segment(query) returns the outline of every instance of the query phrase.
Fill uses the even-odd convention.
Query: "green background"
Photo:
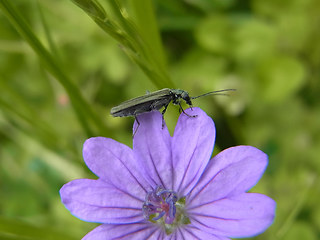
[[[60,202],[59,189],[65,183],[73,179],[95,177],[86,167],[82,159],[82,143],[91,136],[104,136],[132,146],[132,128],[133,118],[114,118],[110,116],[110,109],[123,101],[164,87],[184,89],[194,96],[215,90],[230,88],[238,89],[227,96],[209,96],[194,100],[194,106],[199,106],[214,119],[217,129],[216,146],[213,154],[231,146],[246,144],[257,147],[269,155],[269,165],[262,179],[252,190],[272,197],[277,203],[276,218],[273,225],[264,233],[252,239],[320,240],[320,186],[319,181],[320,157],[320,1],[316,0],[237,0],[157,0],[102,0],[98,1],[80,0],[69,1],[57,0],[0,0],[0,239],[67,239],[79,239],[97,225],[81,221],[70,214]],[[172,134],[179,113],[178,107],[170,105],[165,118]]]

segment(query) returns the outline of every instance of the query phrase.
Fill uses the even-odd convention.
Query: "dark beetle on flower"
[[[181,105],[181,101],[182,99],[192,108],[192,103],[191,99],[195,99],[204,96],[212,94],[215,95],[226,95],[221,92],[231,91],[235,91],[235,89],[227,89],[209,92],[205,94],[194,97],[190,97],[188,92],[183,90],[177,89],[173,89],[165,88],[163,89],[146,94],[146,95],[131,99],[124,102],[119,105],[112,108],[111,111],[111,115],[115,117],[122,117],[133,116],[135,117],[141,113],[150,112],[155,110],[159,110],[163,107],[165,108],[161,111],[163,116],[166,111],[168,106],[171,102],[176,105],[179,105],[181,111],[190,117],[194,117],[196,116],[191,116],[185,113]]]

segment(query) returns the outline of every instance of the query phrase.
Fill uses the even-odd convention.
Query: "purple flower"
[[[100,137],[90,138],[84,143],[83,154],[84,160],[91,171],[97,175],[100,179],[78,179],[65,184],[60,191],[62,201],[72,214],[86,221],[103,223],[88,234],[82,239],[89,240],[124,239],[132,240],[153,239],[203,239],[226,240],[230,237],[246,237],[258,234],[267,229],[273,222],[276,204],[272,199],[264,195],[246,192],[255,185],[262,175],[267,165],[267,155],[261,151],[251,146],[238,146],[226,149],[210,160],[215,140],[215,127],[213,121],[199,108],[185,110],[190,115],[198,115],[194,118],[181,113],[172,138],[166,127],[162,127],[162,116],[158,111],[139,115],[140,126],[133,139],[133,149],[111,139]],[[134,129],[138,126],[135,122]]]

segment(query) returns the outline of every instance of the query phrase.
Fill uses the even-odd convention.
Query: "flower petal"
[[[256,235],[266,230],[272,223],[275,216],[275,211],[276,203],[270,198],[264,195],[255,193],[245,193],[225,199],[218,200],[211,203],[200,206],[189,211],[191,222],[199,228],[214,234],[224,236],[240,238],[241,237],[248,237]]]
[[[187,239],[202,240],[206,239],[215,240],[230,240],[229,238],[222,236],[215,235],[202,230],[190,224],[182,229],[179,229],[181,236],[180,238],[178,237],[177,239]],[[177,235],[179,236],[178,233]]]
[[[125,145],[108,138],[100,137],[89,138],[84,144],[83,153],[84,161],[92,172],[93,172],[103,180],[111,183],[126,192],[130,192],[133,196],[143,196],[148,190],[149,185],[141,173],[140,168],[144,163],[140,160],[138,160],[134,157],[132,149],[131,149]]]
[[[236,147],[229,148],[221,152],[210,161],[205,171],[197,185],[192,191],[186,200],[187,200],[187,205],[191,208],[223,198],[245,192],[255,185],[262,175],[267,165],[267,155],[258,149],[250,146],[238,146]]]
[[[136,223],[134,224],[125,224],[121,225],[105,224],[99,226],[90,232],[81,239],[84,240],[107,240],[112,239],[133,240],[149,239],[152,240],[161,240],[164,233],[160,229],[160,228],[156,226],[149,223]]]
[[[133,150],[136,158],[141,160],[141,165],[143,165],[140,170],[144,171],[144,175],[149,179],[150,184],[154,186],[161,185],[167,189],[172,189],[172,176],[171,153],[171,138],[167,128],[164,124],[163,116],[158,110],[153,112],[147,113],[136,116],[140,124],[139,127],[135,121],[134,129],[137,129],[135,134],[133,138]]]
[[[121,190],[113,186],[109,183],[105,182],[100,179],[99,180],[83,179],[77,179],[66,184],[60,189],[60,193],[62,201],[68,210],[77,217],[86,221],[105,223],[129,223],[138,222],[144,220],[142,212],[142,207],[144,199],[139,198]]]
[[[183,113],[180,116],[174,132],[172,143],[172,154],[174,174],[174,185],[173,189],[183,196],[186,196],[198,181],[208,162],[212,153],[215,139],[215,128],[214,123],[211,118],[206,115],[200,108],[190,108],[185,110],[186,113],[190,115],[196,115],[196,117],[190,117]]]

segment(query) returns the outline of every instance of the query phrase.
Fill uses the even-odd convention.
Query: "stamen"
[[[184,211],[185,198],[178,199],[177,193],[172,190],[165,189],[161,186],[157,186],[157,188],[151,192],[147,193],[145,201],[142,208],[145,219],[151,222],[161,224],[165,230],[167,234],[172,233],[177,226],[185,224],[189,224],[190,222]]]
[[[162,211],[158,216],[153,218],[152,220],[156,221],[163,217],[164,216],[166,212],[164,211]]]

